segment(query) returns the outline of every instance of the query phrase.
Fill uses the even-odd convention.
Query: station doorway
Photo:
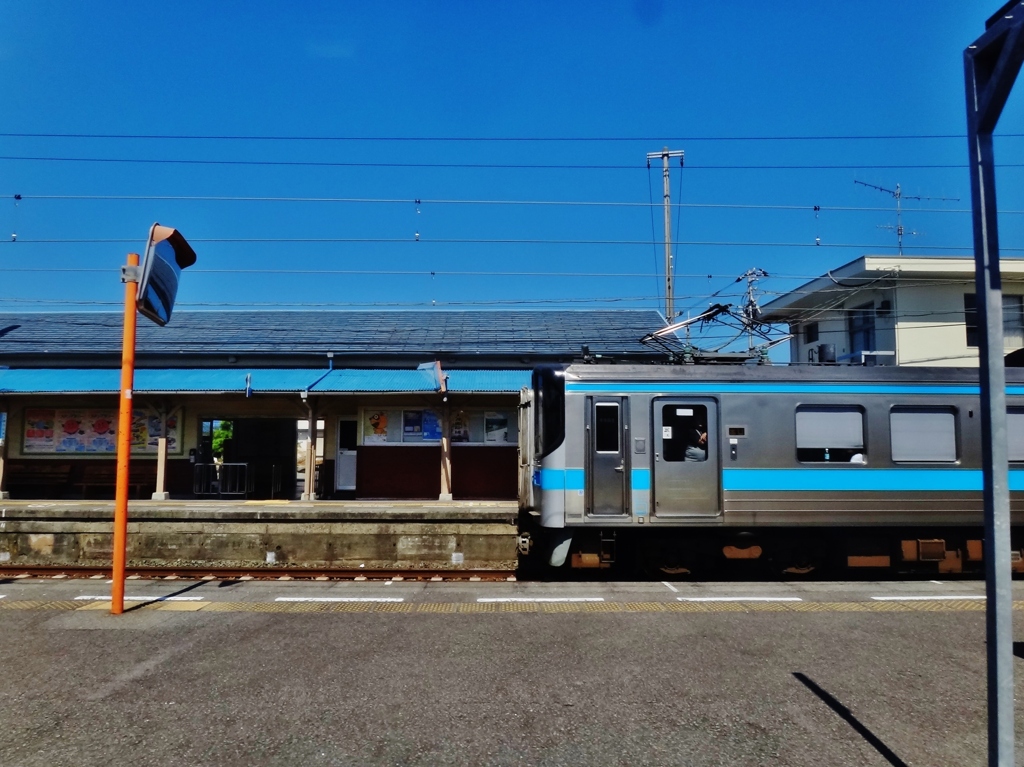
[[[226,419],[210,418],[202,420],[194,474],[194,494],[200,497],[241,498],[261,500],[279,499],[292,500],[299,493],[297,463],[298,423],[296,419],[256,418],[236,418]]]

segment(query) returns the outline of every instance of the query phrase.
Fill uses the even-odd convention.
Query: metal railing
[[[252,493],[254,478],[247,463],[198,463],[194,465],[193,492],[196,497],[217,498],[247,498]]]

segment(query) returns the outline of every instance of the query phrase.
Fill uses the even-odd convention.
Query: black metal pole
[[[1024,40],[1020,33],[1024,23],[1024,2],[1013,0],[988,20],[986,33],[964,51],[975,261],[979,339],[985,540],[989,766],[1011,767],[1014,763],[1014,724],[1010,526],[1002,292],[1000,273],[992,132],[1018,73],[1024,53]]]

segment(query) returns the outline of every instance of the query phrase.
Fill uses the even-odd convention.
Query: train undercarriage
[[[734,529],[682,528],[644,529],[585,528],[545,529],[527,522],[520,529],[521,568],[524,574],[556,571],[606,571],[608,575],[697,579],[744,576],[773,577],[854,577],[898,575],[943,576],[984,574],[983,531],[975,528],[867,528],[843,527]],[[1011,566],[1015,575],[1024,573],[1024,530],[1012,531]]]

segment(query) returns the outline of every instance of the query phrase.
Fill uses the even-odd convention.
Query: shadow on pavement
[[[902,760],[863,724],[845,707],[836,699],[807,676],[799,672],[794,672],[793,676],[803,684],[845,721],[873,747],[891,764],[895,767],[908,767],[906,763]]]
[[[142,601],[125,608],[123,612],[126,613],[144,608],[158,602],[166,600],[171,597],[178,596],[201,586],[207,583],[207,581],[197,581],[172,593],[165,595],[156,596],[149,600]]]

